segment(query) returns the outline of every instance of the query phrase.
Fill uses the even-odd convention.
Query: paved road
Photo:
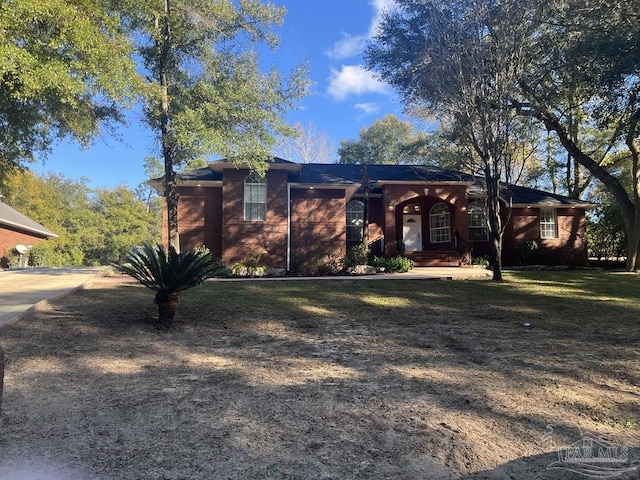
[[[60,297],[78,289],[90,283],[98,276],[103,268],[97,267],[70,267],[66,268],[54,268],[11,270],[0,270],[0,328],[5,326],[42,307],[46,302]]]

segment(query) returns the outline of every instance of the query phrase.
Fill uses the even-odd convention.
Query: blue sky
[[[280,43],[273,61],[282,72],[288,72],[296,65],[308,60],[310,65],[310,76],[313,83],[310,93],[301,103],[299,109],[290,112],[287,119],[290,124],[301,123],[305,127],[311,122],[317,131],[330,136],[337,147],[340,140],[356,140],[361,129],[368,127],[388,113],[402,117],[402,106],[392,89],[376,80],[371,73],[363,70],[361,53],[366,42],[374,32],[381,10],[389,8],[394,0],[275,0],[276,4],[286,6],[287,13],[283,27],[278,30]],[[97,139],[91,148],[83,150],[71,143],[59,143],[44,161],[31,164],[30,169],[38,173],[57,172],[73,179],[87,178],[91,187],[114,187],[124,183],[133,188],[144,180],[143,162],[144,156],[157,155],[153,134],[142,125],[140,113],[130,112],[128,126],[118,130],[119,139],[106,135]]]

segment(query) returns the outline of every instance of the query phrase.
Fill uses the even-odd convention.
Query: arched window
[[[486,217],[483,207],[479,203],[471,202],[468,207],[468,217],[469,241],[476,242],[484,242],[488,241],[488,229]]]
[[[449,209],[445,203],[438,203],[431,208],[430,215],[430,239],[431,243],[445,243],[451,241],[450,220],[450,216]]]
[[[352,200],[347,204],[346,211],[346,233],[348,241],[362,241],[363,237],[364,213],[364,203],[357,200]]]
[[[261,177],[255,173],[251,173],[245,180],[244,185],[244,221],[266,221],[266,182],[264,177]]]

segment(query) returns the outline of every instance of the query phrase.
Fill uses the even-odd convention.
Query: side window
[[[484,242],[488,241],[488,229],[486,217],[483,206],[475,202],[471,202],[468,207],[468,218],[469,240],[473,242]]]
[[[556,209],[540,209],[540,238],[558,238],[557,218]]]
[[[244,186],[244,221],[266,221],[266,182],[264,178],[253,173],[245,179]]]
[[[438,203],[432,207],[429,215],[430,223],[430,239],[431,243],[445,243],[451,241],[450,216],[449,208],[443,203]]]
[[[347,204],[346,211],[346,235],[348,241],[362,241],[363,237],[364,213],[364,203],[357,200],[352,200]]]

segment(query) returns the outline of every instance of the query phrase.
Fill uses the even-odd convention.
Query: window
[[[266,221],[266,182],[264,178],[253,173],[245,179],[244,186],[244,221]]]
[[[556,209],[540,209],[540,237],[544,239],[545,238],[557,238],[558,236]]]
[[[431,243],[445,243],[451,241],[450,224],[450,215],[448,207],[443,203],[438,203],[431,208],[430,215],[430,239]]]
[[[364,213],[364,203],[354,199],[347,204],[346,213],[346,232],[348,241],[362,241],[363,237]]]
[[[410,205],[406,205],[403,209],[403,214],[419,214],[421,211],[421,206],[418,204],[408,204]]]
[[[474,242],[484,242],[488,241],[488,229],[486,217],[483,207],[479,204],[474,202],[469,204],[468,209],[468,217],[469,241]]]

